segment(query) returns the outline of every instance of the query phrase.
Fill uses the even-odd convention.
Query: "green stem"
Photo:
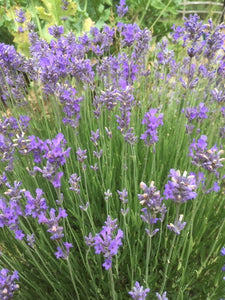
[[[164,291],[165,285],[166,287],[167,277],[168,269],[172,255],[175,244],[176,235],[174,232],[174,235],[171,248],[170,249],[170,250],[167,260],[165,268],[164,275],[163,284],[162,284],[160,293],[162,294]],[[176,216],[175,223],[177,222],[179,218],[179,214],[180,204],[178,204],[177,207],[176,212]]]
[[[170,0],[166,6],[165,5],[164,9],[162,9],[159,15],[152,25],[150,29],[152,32],[153,28],[160,18],[164,12],[170,4],[172,1],[173,0]],[[148,10],[145,10],[145,14],[146,12]]]
[[[145,279],[147,286],[148,284],[148,279],[149,271],[149,267],[150,255],[151,251],[152,237],[150,236],[148,236],[147,243],[146,259],[146,266]],[[149,232],[153,231],[152,230],[152,225],[153,224],[149,225]]]
[[[143,181],[145,172],[146,170],[147,163],[148,159],[149,149],[151,147],[147,146],[147,148],[145,158],[144,166],[142,176],[142,180],[140,181]]]
[[[111,287],[111,295],[113,300],[116,300],[117,299],[115,289],[113,275],[112,270],[112,266],[109,270],[110,283]]]
[[[165,285],[166,287],[167,277],[168,269],[172,255],[175,243],[176,236],[175,232],[174,235],[171,248],[170,249],[170,250],[167,260],[165,269],[164,274],[163,284],[162,284],[160,293],[162,294],[164,291]]]
[[[148,0],[147,4],[144,10],[140,20],[139,23],[140,24],[141,24],[146,14],[150,4],[151,0]]]
[[[72,283],[76,294],[76,299],[80,300],[78,299],[80,299],[78,289],[77,291],[77,287],[74,280],[73,276],[72,269],[69,259],[69,258],[68,256],[66,260],[67,262],[69,271]]]

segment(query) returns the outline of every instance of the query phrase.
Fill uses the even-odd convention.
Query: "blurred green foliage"
[[[48,32],[48,28],[53,25],[63,25],[65,32],[73,31],[79,36],[83,31],[87,31],[94,25],[99,28],[102,28],[104,24],[111,24],[113,27],[119,19],[116,13],[116,6],[120,1],[110,0],[69,0],[68,10],[62,10],[62,0],[29,0],[31,1],[19,0],[15,1],[11,0],[0,0],[0,41],[9,44],[14,44],[19,52],[29,56],[29,50],[28,33],[26,29],[26,22],[33,21],[37,26],[40,36],[50,41],[51,37]],[[127,14],[122,20],[127,23],[135,22],[142,28],[146,27],[150,28],[158,40],[169,32],[174,20],[178,14],[178,10],[181,4],[182,0],[126,0],[129,10]],[[16,16],[15,11],[19,9],[23,9],[26,15],[27,21],[22,25],[15,21]],[[18,30],[19,26],[23,28],[24,32]]]
[[[129,7],[129,11],[128,13],[129,19],[138,24],[143,28],[146,27],[151,28],[154,35],[158,40],[169,33],[174,22],[174,20],[178,18],[179,14],[178,10],[181,9],[182,0],[127,0],[127,4]]]

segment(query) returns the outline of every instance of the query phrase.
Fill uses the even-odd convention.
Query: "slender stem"
[[[144,10],[140,20],[139,23],[141,24],[146,14],[150,4],[151,0],[148,0],[147,4]]]
[[[159,15],[152,25],[150,29],[153,30],[153,28],[160,18],[164,12],[170,4],[172,1],[173,0],[170,0],[166,6],[165,5],[164,9],[162,9]],[[146,14],[146,9],[145,12]]]
[[[72,269],[69,259],[69,258],[68,256],[66,260],[67,262],[69,271],[72,283],[76,294],[76,295],[77,298],[75,298],[79,300],[80,299],[76,284],[73,277]]]
[[[163,284],[162,284],[160,293],[162,294],[164,291],[165,285],[166,287],[167,277],[168,269],[172,255],[175,244],[176,235],[174,232],[174,235],[171,248],[170,249],[170,250],[167,260],[165,268],[164,275]],[[180,204],[178,204],[177,207],[176,212],[176,216],[175,223],[177,222],[179,218],[179,214]]]
[[[174,235],[171,248],[170,249],[170,250],[167,260],[165,269],[164,274],[163,284],[162,284],[160,293],[162,294],[164,291],[165,285],[166,287],[167,277],[168,269],[172,255],[175,243],[176,236],[175,232]]]
[[[148,236],[147,243],[146,259],[146,266],[145,279],[147,285],[148,283],[149,267],[150,255],[151,251],[152,237],[150,236]],[[153,231],[152,230],[152,224],[150,224],[149,227],[149,232]]]
[[[143,181],[145,172],[146,170],[147,163],[148,159],[149,149],[151,147],[147,146],[146,154],[145,157],[145,161],[142,175],[142,180],[140,181]]]
[[[117,299],[115,289],[113,275],[112,270],[112,266],[109,270],[110,281],[111,289],[111,295],[113,300],[116,300]]]

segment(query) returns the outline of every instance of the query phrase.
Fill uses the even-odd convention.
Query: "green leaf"
[[[51,13],[47,13],[44,8],[45,7],[36,7],[36,9],[39,15],[39,18],[46,21],[50,23],[54,23],[54,18]]]

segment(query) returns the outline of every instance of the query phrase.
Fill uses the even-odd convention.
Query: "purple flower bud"
[[[158,300],[168,300],[168,298],[166,296],[167,292],[165,292],[161,295],[158,293],[156,293],[156,296]]]
[[[126,1],[124,0],[120,0],[119,5],[116,5],[117,11],[118,16],[121,18],[128,12],[128,6],[124,6],[126,5]]]
[[[179,220],[175,220],[174,224],[171,223],[168,225],[167,226],[169,229],[170,230],[174,232],[174,233],[179,235],[181,230],[183,230],[186,224],[186,222],[183,222],[182,224],[183,216],[184,215],[180,215]]]
[[[84,162],[85,159],[87,159],[86,152],[87,154],[87,150],[81,150],[80,146],[76,152],[77,156],[77,160],[80,162]]]
[[[169,177],[171,177],[172,181],[168,181],[168,182],[165,186],[164,194],[166,197],[166,199],[170,199],[177,203],[182,203],[188,201],[186,200],[194,199],[197,197],[197,193],[195,191],[197,187],[195,175],[191,175],[187,176],[187,172],[185,171],[182,176],[179,170],[175,171],[176,170],[172,169],[171,168]]]
[[[80,186],[79,184],[81,180],[81,179],[80,175],[78,178],[78,175],[75,173],[71,175],[69,181],[69,182],[71,186],[69,189],[74,191],[78,194],[80,194]]]
[[[89,237],[85,237],[85,241],[87,245],[87,246],[96,248],[95,249],[95,253],[97,254],[101,254],[102,253],[105,258],[105,262],[103,263],[103,267],[107,270],[111,268],[112,264],[112,257],[117,254],[119,248],[122,244],[123,232],[121,229],[118,229],[117,233],[115,232],[117,227],[117,219],[113,220],[112,220],[110,216],[108,216],[107,220],[101,230],[99,234],[98,232],[95,237],[92,237],[91,233],[89,233]]]
[[[221,158],[220,156],[224,153],[224,150],[219,150],[215,144],[211,149],[207,150],[207,136],[202,135],[200,139],[196,142],[195,143],[195,138],[190,146],[190,150],[189,154],[192,158],[192,162],[193,164],[201,167],[209,171],[210,172],[215,173],[218,178],[219,175],[217,169],[223,167],[223,165],[221,162],[225,160],[225,158]]]
[[[26,238],[29,246],[33,248],[35,247],[34,242],[35,244],[35,238],[34,234],[30,234],[32,235],[27,235]]]
[[[17,18],[15,20],[20,23],[24,23],[26,19],[25,14],[25,13],[21,8],[20,10],[16,10],[16,14]]]
[[[151,109],[144,115],[144,119],[142,120],[142,124],[145,124],[147,128],[144,134],[142,134],[140,139],[144,140],[146,145],[150,146],[151,145],[155,144],[158,140],[157,131],[157,127],[158,129],[159,125],[163,125],[163,114],[159,114],[158,118],[155,114],[156,114],[158,110],[156,109]]]
[[[224,246],[221,250],[221,255],[224,256],[225,256],[225,248]]]
[[[122,191],[117,190],[118,195],[119,193],[119,198],[123,204],[126,204],[128,201],[127,196],[128,198],[128,193],[126,189],[125,189]]]
[[[14,271],[12,275],[9,275],[9,271],[10,272],[8,269],[1,269],[0,274],[0,299],[6,300],[11,299],[13,298],[14,294],[14,293],[19,287],[19,285],[15,282],[19,280],[19,278],[18,271]]]
[[[57,247],[57,252],[55,252],[55,255],[57,259],[61,258],[66,259],[68,258],[70,252],[70,248],[74,246],[71,243],[65,242],[62,247]]]
[[[147,296],[147,295],[150,291],[150,289],[149,288],[145,289],[144,290],[143,286],[140,286],[139,282],[135,282],[135,286],[133,287],[132,292],[131,290],[128,294],[135,300],[145,300]]]
[[[64,33],[64,29],[63,26],[55,26],[57,25],[50,27],[49,26],[48,30],[51,35],[56,38],[60,38],[60,36]]]

